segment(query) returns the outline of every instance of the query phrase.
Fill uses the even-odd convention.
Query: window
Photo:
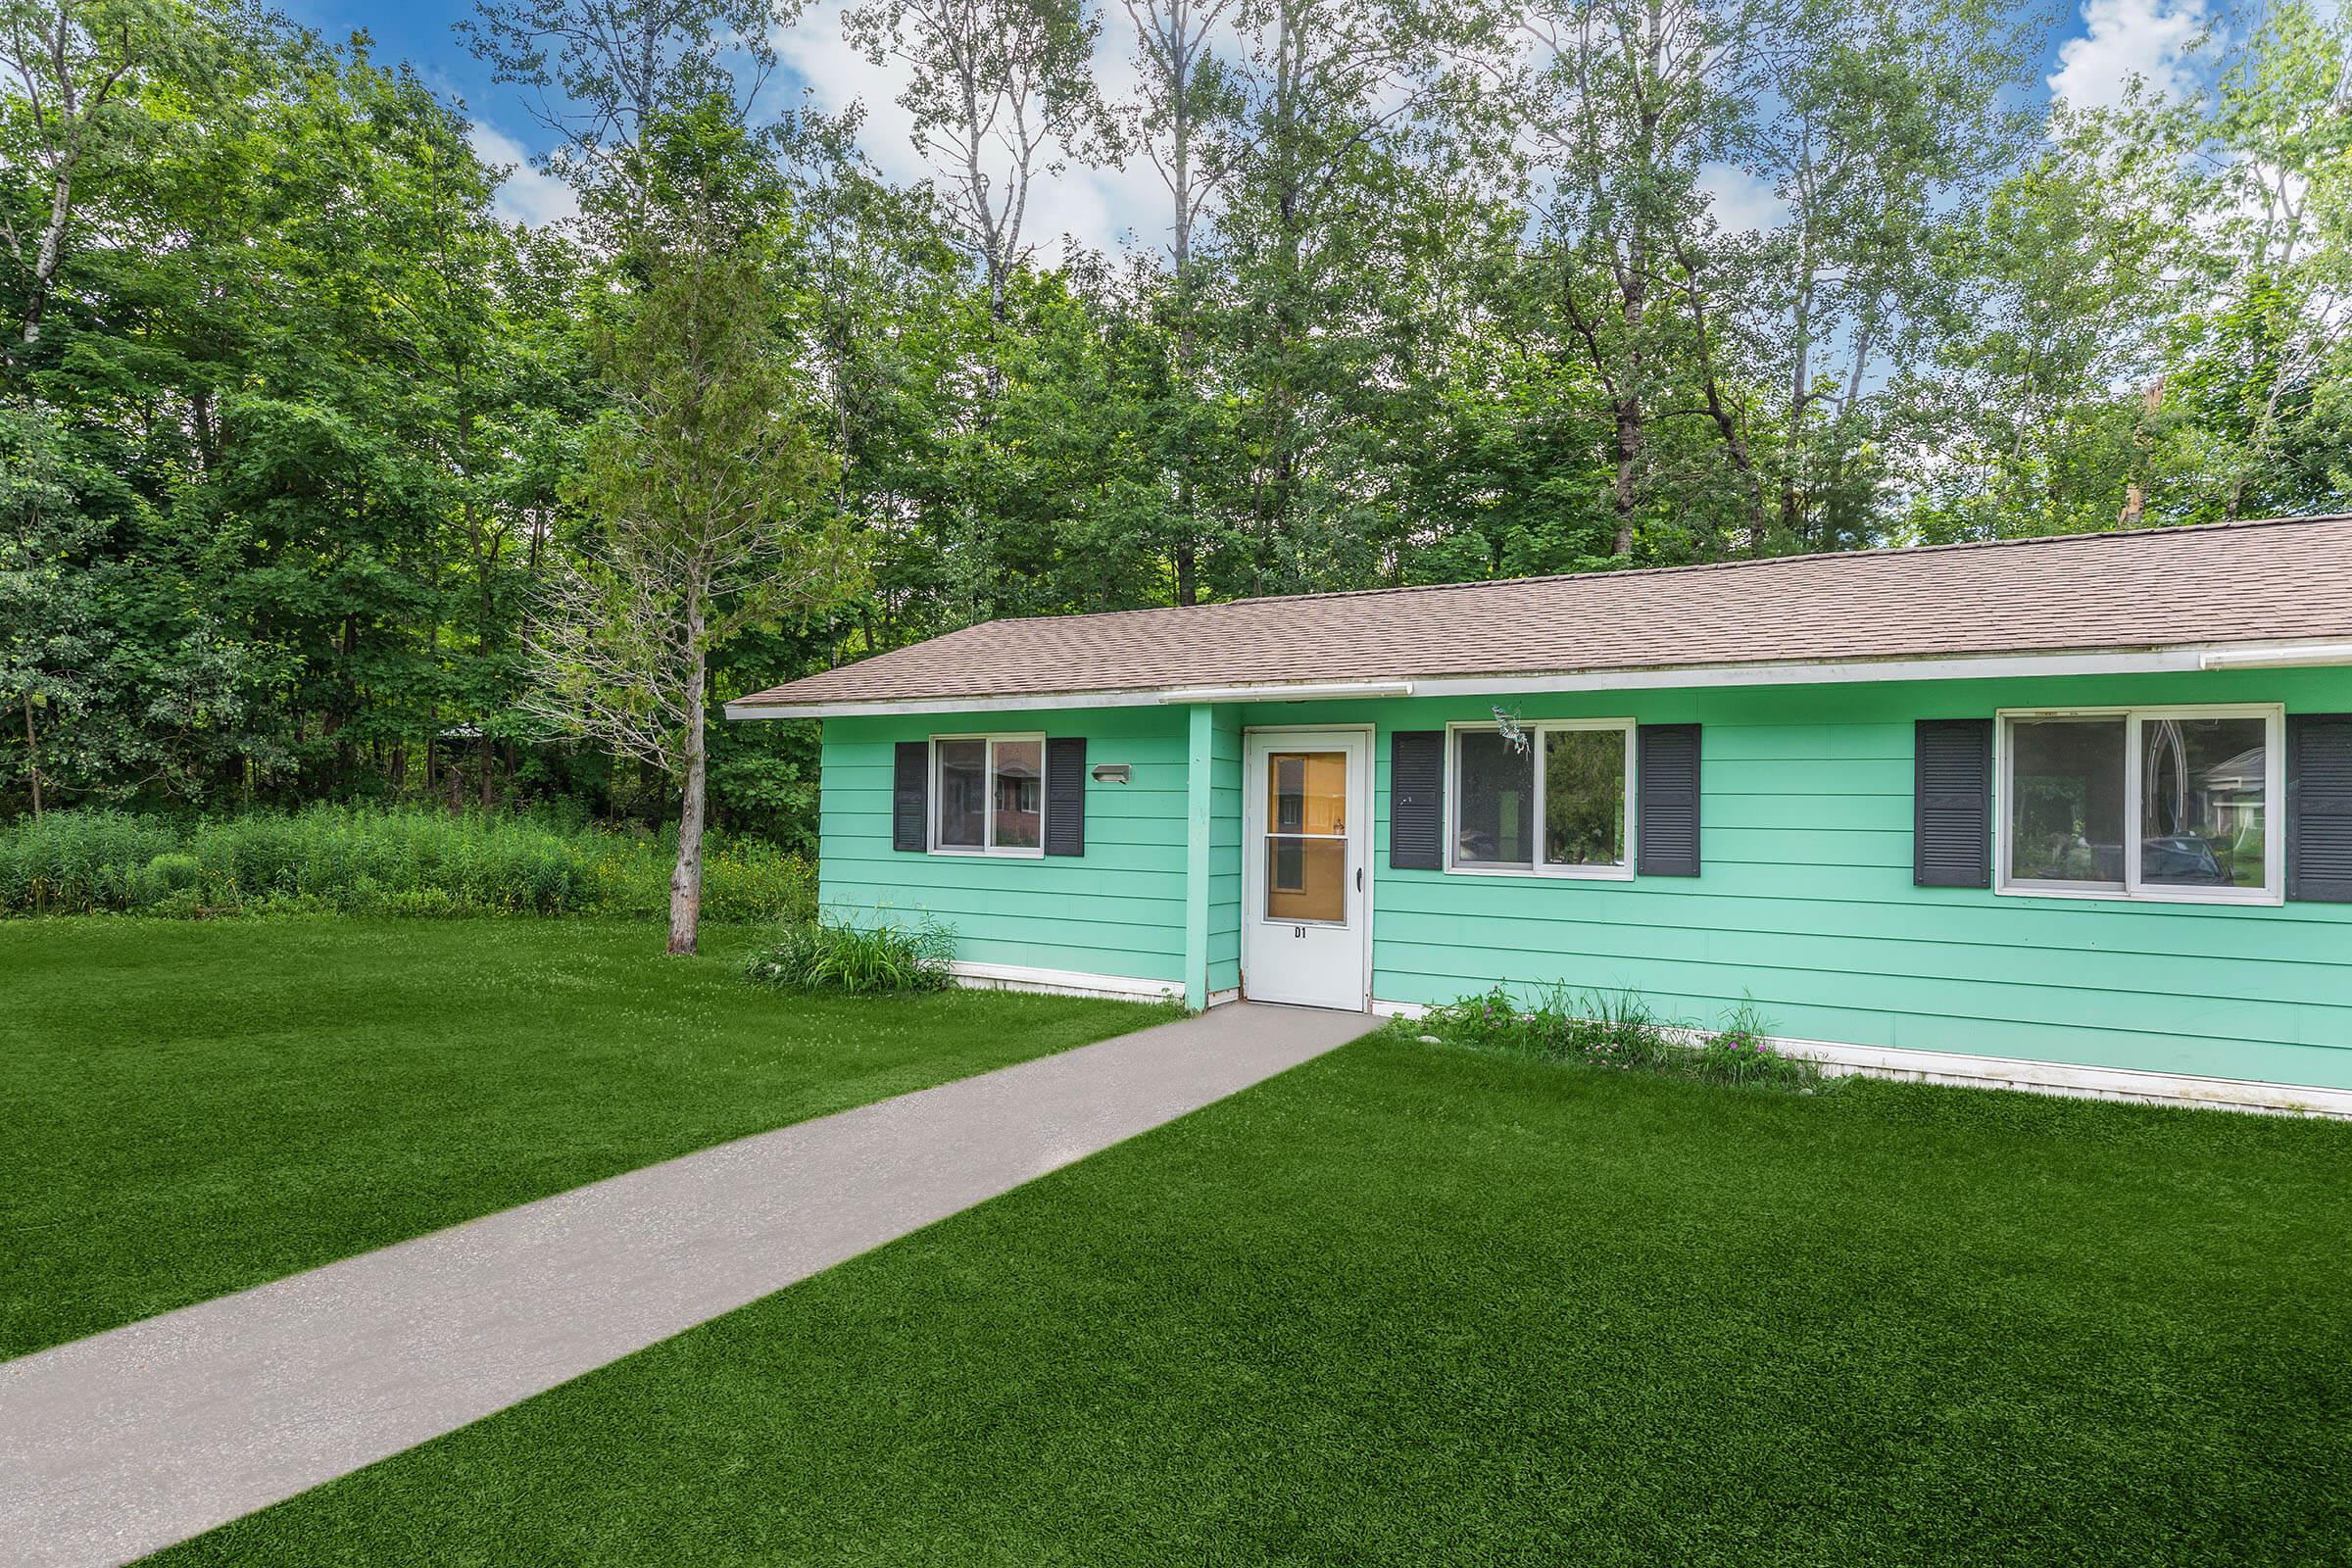
[[[1267,796],[1270,806],[1266,842],[1265,918],[1297,922],[1340,922],[1346,919],[1348,835],[1346,826],[1348,752],[1275,752],[1267,757]]]
[[[933,738],[935,766],[933,849],[953,853],[1041,855],[1044,841],[1044,742],[1042,736],[1024,736]]]
[[[1630,877],[1634,748],[1632,721],[1611,719],[1529,723],[1513,738],[1494,726],[1457,726],[1451,731],[1449,869],[1566,876]]]
[[[2278,708],[2165,709],[2002,714],[2001,888],[2004,892],[2231,902],[2276,902],[2282,882],[2282,845],[2268,829],[2271,804],[2282,798],[2282,712]]]

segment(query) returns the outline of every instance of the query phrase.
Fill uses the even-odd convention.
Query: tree
[[[836,466],[804,415],[805,398],[778,353],[777,301],[760,235],[739,206],[745,147],[724,111],[707,106],[702,114],[661,125],[646,147],[662,244],[639,261],[645,284],[600,348],[611,406],[592,430],[573,500],[591,525],[558,572],[548,608],[532,628],[539,711],[659,770],[681,794],[678,853],[670,881],[669,952],[697,949],[706,819],[710,680],[712,653],[747,628],[830,610],[858,588],[857,551],[832,503]]]
[[[38,719],[42,712],[82,697],[88,639],[100,609],[90,601],[87,579],[74,569],[75,561],[99,531],[99,525],[81,512],[69,475],[63,431],[34,409],[0,405],[0,699],[22,715],[25,776],[32,815],[39,818],[45,806]]]
[[[493,79],[533,90],[533,114],[562,143],[546,161],[551,170],[583,191],[606,187],[606,218],[624,226],[645,217],[648,131],[666,120],[711,102],[726,102],[741,122],[775,64],[771,29],[794,22],[800,7],[785,0],[478,0],[475,18],[455,24],[456,34],[493,71]]]
[[[92,189],[136,169],[150,126],[138,95],[156,73],[195,74],[201,49],[222,24],[172,0],[0,0],[0,116],[18,122],[10,140],[28,152],[43,188],[37,219],[23,231],[5,204],[0,204],[0,234],[20,274],[19,338],[7,357],[12,361],[39,342],[48,303],[74,230],[77,210]]]
[[[895,59],[909,69],[910,79],[899,102],[912,114],[914,146],[933,162],[947,187],[947,221],[983,268],[991,321],[1003,322],[1011,271],[1028,258],[1027,208],[1036,179],[1061,171],[1071,146],[1103,131],[1102,110],[1088,65],[1098,23],[1084,0],[866,0],[844,19],[849,35],[876,65]]]

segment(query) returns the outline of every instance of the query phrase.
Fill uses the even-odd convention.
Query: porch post
[[[1213,725],[1211,705],[1195,703],[1189,709],[1185,956],[1184,978],[1186,1004],[1197,1012],[1208,1006],[1208,930],[1211,827],[1213,807],[1212,768]]]

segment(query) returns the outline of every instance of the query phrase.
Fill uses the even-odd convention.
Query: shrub
[[[1809,1089],[1820,1081],[1819,1067],[1809,1059],[1783,1054],[1771,1046],[1765,1026],[1751,1004],[1741,1004],[1719,1031],[1681,1031],[1662,1022],[1643,999],[1634,993],[1571,993],[1555,986],[1525,1004],[1500,986],[1488,993],[1430,1009],[1418,1022],[1397,1021],[1398,1032],[1457,1047],[1600,1068],[1636,1071],[1727,1084]]]
[[[785,928],[776,940],[746,962],[745,974],[752,982],[792,990],[833,990],[858,995],[940,990],[950,983],[951,933],[930,921],[911,927],[886,923],[863,925],[813,920]]]

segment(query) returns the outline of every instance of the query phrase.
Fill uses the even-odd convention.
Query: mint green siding
[[[1212,714],[1210,778],[1212,822],[1208,873],[1208,933],[1206,988],[1211,997],[1238,989],[1241,983],[1242,835],[1244,816],[1241,723],[1239,710],[1226,705]]]
[[[930,915],[956,932],[958,956],[965,960],[1172,982],[1185,979],[1188,765],[1186,710],[1153,707],[1098,710],[827,719],[823,732],[819,896],[829,913],[855,920]],[[1134,771],[1129,785],[1087,784],[1087,848],[1083,857],[995,858],[900,853],[890,847],[893,743],[940,734],[1039,732],[1087,737],[1090,763],[1127,762]]]
[[[2025,897],[1911,884],[1913,721],[2038,706],[2280,702],[2292,711],[2352,711],[2352,671],[2309,669],[2023,680],[1860,684],[1222,707],[1207,713],[1205,766],[1195,765],[1191,712],[1181,708],[1129,708],[1045,714],[827,721],[822,888],[829,906],[925,908],[956,927],[965,958],[1177,981],[1220,993],[1240,983],[1242,735],[1246,727],[1365,722],[1375,727],[1373,996],[1385,1002],[1438,1004],[1498,984],[1638,991],[1669,1018],[1707,1024],[1751,1002],[1775,1035],[1802,1039],[2352,1088],[2352,906],[2228,906]],[[1496,701],[1524,718],[1614,716],[1703,725],[1702,876],[1609,882],[1393,870],[1387,863],[1389,733],[1489,718]],[[1132,761],[1137,781],[1125,789],[1089,784],[1089,850],[1084,859],[979,861],[891,853],[888,847],[890,741],[986,729],[1088,735],[1091,760]],[[1206,780],[1206,854],[1189,834],[1187,789]],[[1207,972],[1188,974],[1188,906],[1203,922],[1189,951]]]
[[[1501,984],[1638,991],[1671,1018],[1706,1024],[1752,1001],[1774,1034],[1791,1038],[2352,1088],[2352,906],[2230,906],[2028,897],[1912,885],[1913,721],[2040,706],[2283,702],[2290,711],[2352,711],[2352,673],[2336,670],[2238,671],[2183,675],[1690,690],[1331,705],[1316,719],[1377,725],[1374,996],[1428,1004]],[[1389,732],[1489,718],[1496,701],[1522,717],[1618,716],[1703,725],[1702,876],[1603,882],[1396,871],[1386,865]],[[1298,708],[1250,709],[1249,724],[1294,721]]]

